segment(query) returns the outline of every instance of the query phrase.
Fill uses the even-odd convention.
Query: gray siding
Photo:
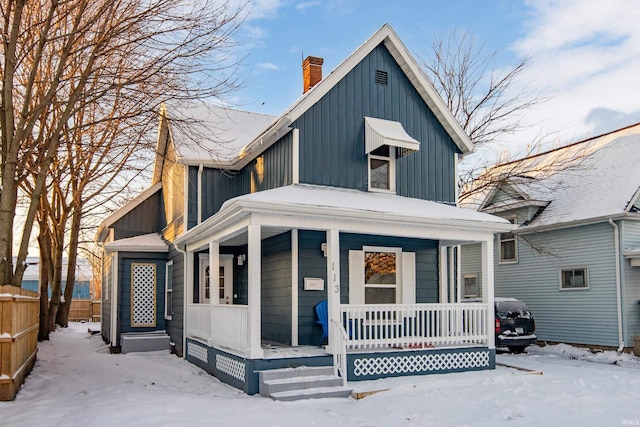
[[[184,271],[184,257],[180,252],[176,251],[172,244],[171,249],[168,255],[168,260],[173,260],[173,273],[172,300],[173,314],[171,320],[166,320],[166,330],[170,337],[171,342],[176,345],[176,350],[180,356],[183,354],[183,335],[184,313]]]
[[[292,134],[289,132],[257,158],[251,162],[240,171],[223,170],[214,168],[203,168],[202,179],[202,217],[203,221],[215,214],[221,207],[224,202],[235,197],[257,191],[261,191],[292,184]],[[198,224],[197,211],[197,194],[198,166],[189,166],[189,172],[188,229]]]
[[[396,164],[397,194],[416,198],[455,203],[455,180],[454,153],[459,151],[447,133],[412,85],[384,45],[379,45],[318,102],[291,125],[300,129],[300,182],[305,183],[368,190],[368,165],[364,147],[364,116],[399,121],[409,134],[422,143],[419,151],[399,159]],[[387,71],[388,75],[388,86],[382,86],[375,83],[375,70]]]
[[[122,218],[114,223],[112,227],[114,230],[114,240],[122,239],[150,233],[159,232],[165,227],[166,223],[161,190],[154,194]]]
[[[518,237],[518,262],[511,264],[498,264],[497,238],[495,250],[495,296],[514,297],[523,300],[531,309],[536,320],[537,334],[540,340],[572,343],[617,346],[617,329],[614,246],[613,229],[607,222],[526,236],[527,243],[523,237]],[[588,268],[589,290],[560,290],[560,268]]]
[[[262,339],[291,345],[291,317],[292,297],[291,286],[292,280],[291,233],[288,232],[262,241],[262,267],[261,272],[262,278],[261,301],[262,335]]]
[[[624,334],[625,346],[634,346],[634,336],[640,336],[640,267],[631,267],[629,260],[623,258],[621,262],[623,267],[622,270],[622,279],[624,299],[624,308],[623,312],[624,320]],[[640,222],[636,221],[623,221],[621,225],[622,239],[623,250],[640,246]]]

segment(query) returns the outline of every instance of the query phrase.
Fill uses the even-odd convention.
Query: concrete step
[[[333,387],[342,385],[342,379],[332,375],[321,375],[317,376],[303,376],[264,381],[261,385],[261,389],[260,393],[267,396],[271,396],[275,393],[289,390],[314,389],[325,387]]]
[[[287,368],[268,370],[260,371],[259,376],[261,381],[267,381],[295,377],[310,376],[333,375],[333,366],[327,366],[314,367],[308,366],[301,366],[303,367],[291,368]]]
[[[339,386],[334,387],[329,387],[311,388],[296,390],[283,391],[274,393],[270,396],[273,400],[282,401],[293,401],[305,399],[330,398],[341,398],[350,397],[353,391],[354,390]]]

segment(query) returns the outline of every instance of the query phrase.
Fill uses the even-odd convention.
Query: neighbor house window
[[[588,288],[588,272],[586,268],[580,268],[576,269],[561,269],[560,281],[561,279],[560,288],[563,289],[584,289]]]
[[[364,250],[364,304],[394,304],[398,301],[396,297],[398,289],[398,276],[399,250]]]
[[[165,287],[165,313],[164,315],[165,319],[170,320],[172,319],[173,312],[172,305],[172,291],[173,269],[173,261],[168,261],[166,264]]]
[[[465,275],[464,278],[464,298],[478,297],[478,275]]]
[[[394,165],[395,157],[395,150],[388,145],[383,145],[369,153],[369,190],[380,190],[395,191],[395,169]]]
[[[511,232],[507,232],[503,233],[500,233],[500,262],[517,262],[517,243],[516,236]],[[507,218],[512,224],[516,224],[515,218]]]

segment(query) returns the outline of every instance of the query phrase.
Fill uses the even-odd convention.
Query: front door
[[[233,255],[229,255],[221,254],[219,264],[218,280],[212,283],[217,283],[217,289],[210,289],[212,284],[209,259],[209,254],[201,254],[199,266],[200,276],[199,280],[200,296],[200,303],[209,303],[212,291],[219,299],[219,304],[233,304]]]

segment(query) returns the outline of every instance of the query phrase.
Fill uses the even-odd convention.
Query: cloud
[[[278,65],[272,63],[266,62],[262,62],[264,63],[258,63],[256,66],[259,68],[270,71],[277,71],[281,69]]]
[[[523,79],[532,89],[544,91],[551,99],[531,115],[534,121],[548,127],[550,132],[560,131],[567,138],[600,132],[603,123],[598,119],[605,111],[614,112],[622,116],[632,115],[637,111],[640,92],[640,33],[640,10],[634,0],[567,0],[527,0],[526,5],[530,13],[524,24],[525,36],[515,42],[512,47],[520,57],[532,57],[531,65],[523,75]]]
[[[303,10],[322,5],[320,1],[309,1],[307,2],[303,2],[296,4],[295,8],[298,10]]]
[[[595,134],[601,134],[627,126],[635,124],[640,122],[640,110],[635,111],[628,113],[612,110],[605,108],[595,108],[589,112],[585,120],[592,127]]]
[[[281,8],[285,5],[283,1],[279,0],[252,0],[249,4],[249,10],[247,20],[268,19],[275,18],[280,8]]]

